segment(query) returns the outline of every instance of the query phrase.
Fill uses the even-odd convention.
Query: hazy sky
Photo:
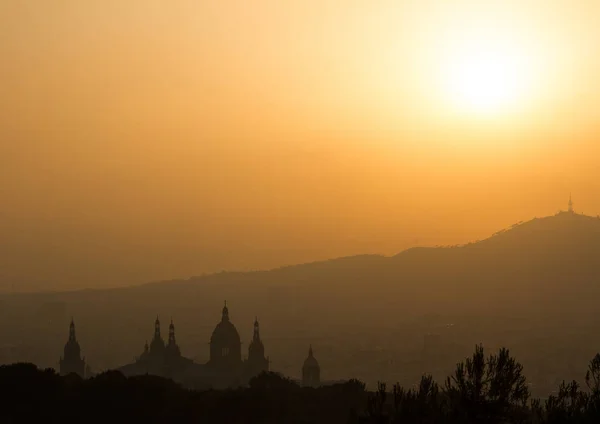
[[[217,1],[179,0],[2,0],[0,4],[0,283],[34,281],[49,288],[117,285],[198,274],[209,270],[260,268],[359,253],[392,254],[412,245],[454,244],[481,238],[515,222],[564,210],[571,190],[578,210],[594,215],[600,212],[600,78],[600,3],[596,1],[445,1],[221,0]],[[505,103],[482,111],[456,99],[463,83],[474,93],[511,94]],[[482,52],[491,51],[492,72],[475,64]]]

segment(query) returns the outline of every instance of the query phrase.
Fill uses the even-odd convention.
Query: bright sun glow
[[[469,114],[489,114],[496,115],[512,111],[522,105],[531,94],[533,70],[528,56],[523,47],[506,36],[504,40],[498,33],[492,38],[483,34],[471,34],[459,40],[451,40],[445,47],[445,58],[442,64],[441,70],[443,74],[444,85],[454,109]]]
[[[455,99],[464,106],[478,110],[486,110],[500,108],[514,102],[520,91],[518,74],[516,68],[516,64],[508,57],[492,52],[479,52],[466,55],[462,58],[457,58],[457,62],[450,71],[450,79],[451,87],[454,91]]]

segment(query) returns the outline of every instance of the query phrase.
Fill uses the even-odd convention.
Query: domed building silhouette
[[[230,321],[229,314],[229,310],[225,301],[220,320],[213,331],[210,340],[210,358],[206,366],[208,370],[214,377],[213,386],[218,388],[242,385],[242,369],[243,365],[241,351],[241,340],[238,332],[234,324]]]
[[[253,377],[264,371],[268,371],[269,360],[264,356],[264,346],[260,337],[258,319],[254,324],[254,335],[249,347],[248,360],[242,360],[241,344],[241,338],[235,326],[230,320],[229,311],[226,301],[221,313],[221,319],[214,328],[210,340],[209,362],[203,364],[198,364],[189,359],[182,356],[175,337],[175,327],[172,320],[169,329],[169,337],[166,345],[161,336],[159,318],[155,320],[154,336],[150,345],[146,342],[143,353],[132,363],[121,367],[120,371],[127,375],[152,374],[169,378],[195,388],[218,388],[236,387],[246,384]]]
[[[192,360],[183,357],[175,340],[175,328],[172,320],[169,329],[169,341],[166,346],[161,334],[161,329],[158,315],[154,324],[154,335],[150,345],[146,342],[143,352],[133,363],[120,368],[120,371],[127,375],[151,374],[171,378],[176,378],[178,374],[185,371],[188,367],[192,365]]]
[[[61,375],[66,375],[74,373],[83,378],[85,377],[85,359],[81,357],[81,349],[76,337],[74,320],[72,318],[71,321],[69,331],[69,337],[64,349],[64,353],[59,362],[60,372]]]
[[[314,356],[312,346],[310,346],[308,356],[304,362],[302,369],[302,386],[309,387],[316,387],[320,386],[320,367],[318,362]]]
[[[228,369],[232,367],[236,367],[240,365],[242,361],[241,352],[241,340],[238,331],[229,318],[229,312],[226,302],[222,310],[222,316],[221,320],[216,326],[211,336],[210,343],[210,356],[209,365],[214,368],[219,369]]]

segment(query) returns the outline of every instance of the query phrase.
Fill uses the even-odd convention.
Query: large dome
[[[220,345],[240,344],[241,340],[238,332],[234,325],[230,321],[226,320],[222,320],[222,321],[218,323],[213,332],[211,336],[211,343],[216,343]]]
[[[210,362],[216,366],[231,369],[236,367],[241,364],[241,340],[238,331],[229,319],[229,313],[226,303],[222,311],[222,319],[216,326],[212,334],[210,342]]]
[[[231,322],[229,318],[229,313],[226,302],[222,310],[222,318],[215,328],[211,336],[211,344],[215,345],[226,346],[238,345],[242,343],[238,332],[234,325]]]

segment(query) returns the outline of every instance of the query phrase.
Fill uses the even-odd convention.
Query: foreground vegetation
[[[0,423],[31,422],[49,423],[58,422],[114,423],[118,422],[171,423],[348,423],[364,424],[429,423],[600,423],[600,354],[593,358],[588,368],[583,389],[577,382],[563,383],[555,394],[544,401],[531,399],[523,368],[505,349],[486,357],[482,346],[477,346],[472,357],[457,365],[455,372],[441,386],[429,376],[422,377],[419,387],[407,390],[395,384],[390,390],[383,382],[374,393],[366,392],[364,384],[356,380],[316,389],[302,388],[290,380],[274,373],[265,373],[253,379],[247,388],[223,391],[190,391],[169,380],[149,375],[129,378],[116,371],[105,372],[86,381],[74,375],[60,377],[53,369],[39,370],[35,365],[23,363],[0,367]]]

